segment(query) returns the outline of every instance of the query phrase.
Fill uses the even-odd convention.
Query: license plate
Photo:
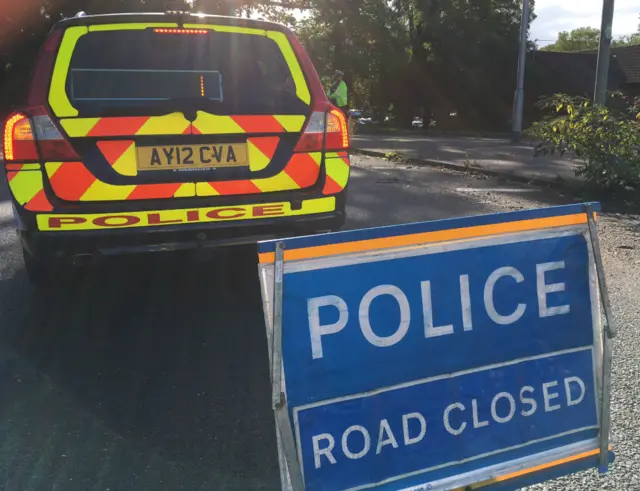
[[[243,167],[249,165],[247,148],[246,144],[224,144],[152,146],[145,146],[137,147],[137,167],[139,171],[168,170],[180,170],[218,168],[223,167]]]

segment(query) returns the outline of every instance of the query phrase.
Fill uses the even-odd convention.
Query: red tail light
[[[313,112],[294,150],[295,152],[334,151],[348,150],[349,146],[349,134],[345,115],[339,110],[331,105],[328,100],[315,68],[306,52],[298,40],[293,34],[289,34],[288,39],[307,79],[312,98]]]
[[[24,113],[18,113],[9,117],[5,123],[3,135],[5,158],[6,162],[13,161],[39,160],[38,147],[43,161],[73,161],[81,159],[56,127],[42,106],[26,110],[32,117],[30,118]]]
[[[6,120],[3,133],[4,155],[5,161],[34,160],[39,160],[39,158],[31,125],[28,117],[20,112],[11,116]]]
[[[50,117],[46,114],[34,116],[32,119],[36,138],[43,160],[54,161],[75,161],[80,160],[80,157],[71,146],[69,142],[65,139],[54,124]]]
[[[349,147],[349,137],[347,121],[343,112],[335,108],[330,110],[327,116],[327,123],[325,145],[325,151],[338,151],[347,150]]]
[[[314,111],[311,116],[294,150],[296,152],[306,152],[321,151],[323,150],[324,142],[326,119],[326,113],[322,111]]]
[[[328,112],[314,110],[294,150],[296,152],[331,151],[342,151],[349,149],[349,141],[348,128],[345,115],[341,111],[336,108],[331,108]]]

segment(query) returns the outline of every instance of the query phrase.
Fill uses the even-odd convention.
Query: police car
[[[35,65],[28,102],[5,120],[3,135],[6,174],[28,275],[36,283],[48,281],[60,263],[77,262],[107,254],[247,243],[258,239],[340,229],[345,219],[345,197],[350,168],[348,129],[344,114],[330,104],[308,55],[288,27],[264,21],[170,12],[157,14],[80,15],[58,22],[47,37]]]

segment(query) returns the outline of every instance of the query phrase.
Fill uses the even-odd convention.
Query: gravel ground
[[[530,488],[540,490],[593,490],[598,489],[640,491],[640,267],[640,220],[636,217],[608,215],[604,214],[601,218],[598,228],[607,280],[615,319],[619,333],[614,341],[612,391],[612,439],[616,460],[608,474],[600,477],[595,470],[563,478]]]
[[[35,293],[26,280],[5,191],[0,187],[0,388],[0,490],[5,491],[190,491],[194,490],[237,491],[278,489],[278,475],[265,340],[253,247],[238,251],[223,261],[189,254],[116,260],[46,295]],[[450,171],[391,164],[379,159],[355,157],[348,208],[348,227],[364,227],[562,204],[570,201],[556,193]],[[640,317],[640,217],[601,214],[599,226],[612,303],[620,333],[614,345],[613,410],[613,444],[618,458],[604,479],[590,471],[542,485],[533,489],[592,490],[603,489],[640,491],[640,363],[639,323]]]

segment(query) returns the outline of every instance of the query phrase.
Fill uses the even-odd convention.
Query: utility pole
[[[610,59],[612,36],[612,26],[614,11],[614,0],[603,0],[603,7],[599,47],[598,56],[596,78],[594,96],[594,103],[604,105],[606,104],[608,84]]]
[[[528,28],[530,12],[530,0],[523,0],[523,8],[521,24],[520,40],[518,66],[517,78],[517,82],[514,100],[512,120],[512,130],[513,138],[516,142],[520,139],[522,131],[524,100],[524,83],[526,56],[526,52],[528,36]]]

